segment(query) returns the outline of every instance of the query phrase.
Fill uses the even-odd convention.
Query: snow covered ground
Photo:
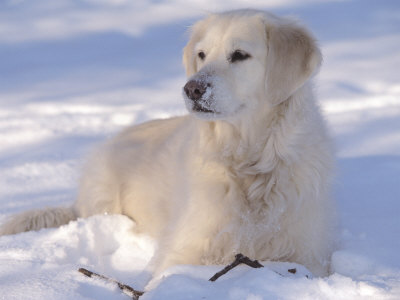
[[[341,225],[339,247],[332,259],[334,274],[326,278],[306,279],[306,270],[292,264],[265,262],[266,268],[251,269],[242,265],[214,283],[206,281],[222,266],[179,266],[169,269],[156,287],[140,299],[400,299],[400,31],[400,5],[398,1],[347,0],[339,1],[276,1],[242,0],[220,1],[193,1],[58,0],[3,0],[0,6],[0,223],[11,214],[29,209],[67,204],[73,201],[81,165],[87,152],[95,145],[129,124],[186,113],[180,93],[185,80],[180,55],[187,38],[185,32],[190,24],[207,12],[243,7],[268,9],[278,14],[297,16],[314,31],[323,50],[325,61],[317,82],[317,92],[337,146],[338,166],[335,190]],[[132,234],[134,223],[124,216],[97,216],[84,220],[79,220],[57,229],[49,229],[0,238],[0,299],[129,299],[113,285],[82,276],[76,269],[84,267],[115,278],[138,289],[143,288],[143,279],[139,274],[151,256],[155,245],[149,237]],[[297,274],[286,273],[288,267],[297,267]]]

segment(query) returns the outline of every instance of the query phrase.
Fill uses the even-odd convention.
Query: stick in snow
[[[210,278],[209,281],[215,281],[221,276],[225,274],[235,267],[242,263],[247,265],[253,268],[260,268],[264,266],[261,264],[256,260],[252,260],[242,254],[238,254],[236,255],[235,256],[235,261],[230,264]]]
[[[138,300],[140,296],[144,294],[144,292],[136,290],[129,286],[121,283],[114,279],[95,273],[84,268],[80,268],[78,271],[88,277],[93,278],[91,277],[97,278],[116,284],[120,289],[123,292],[131,297],[135,300]]]

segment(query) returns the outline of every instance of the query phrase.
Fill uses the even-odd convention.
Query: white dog
[[[254,259],[289,261],[303,264],[318,276],[327,274],[333,239],[332,222],[333,214],[329,191],[333,162],[332,147],[313,95],[310,80],[321,64],[321,53],[309,32],[294,22],[261,11],[241,10],[218,14],[213,14],[193,26],[190,40],[184,50],[183,61],[189,78],[183,93],[189,116],[153,121],[129,128],[107,143],[91,157],[81,183],[78,199],[72,207],[22,213],[2,226],[2,235],[62,225],[74,219],[103,213],[127,215],[136,222],[138,230],[149,234],[157,240],[159,245],[152,264],[156,274],[174,264],[224,264],[230,262],[236,253],[241,253]]]

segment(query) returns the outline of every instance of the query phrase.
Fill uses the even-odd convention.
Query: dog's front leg
[[[165,270],[173,265],[188,264],[200,264],[203,255],[208,246],[209,242],[208,235],[203,235],[201,232],[203,231],[200,225],[196,228],[192,228],[194,225],[192,219],[191,223],[179,222],[173,230],[168,230],[160,241],[156,253],[148,265],[154,276],[158,276]]]
[[[162,278],[166,275],[165,271],[171,266],[188,264],[195,265],[200,264],[204,251],[208,244],[208,240],[193,239],[193,233],[191,237],[190,234],[180,230],[179,232],[173,231],[163,237],[160,241],[156,251],[153,257],[146,268],[144,273],[148,276],[148,282],[145,288],[146,291],[151,289],[157,285]]]

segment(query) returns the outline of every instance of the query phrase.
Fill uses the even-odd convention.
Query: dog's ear
[[[196,61],[194,55],[194,43],[191,38],[183,50],[183,64],[185,68],[187,77],[189,77],[196,73]]]
[[[187,77],[189,77],[196,73],[198,71],[197,68],[196,58],[195,47],[197,43],[201,38],[204,32],[205,24],[207,20],[208,19],[199,21],[193,25],[190,29],[190,38],[186,46],[184,47],[183,52],[183,64],[185,68]]]
[[[318,69],[322,60],[322,56],[318,47],[312,36],[303,28],[294,23],[279,24],[266,24],[268,49],[266,68],[266,89],[267,97],[271,100],[273,105],[277,105],[287,99],[311,77]]]

